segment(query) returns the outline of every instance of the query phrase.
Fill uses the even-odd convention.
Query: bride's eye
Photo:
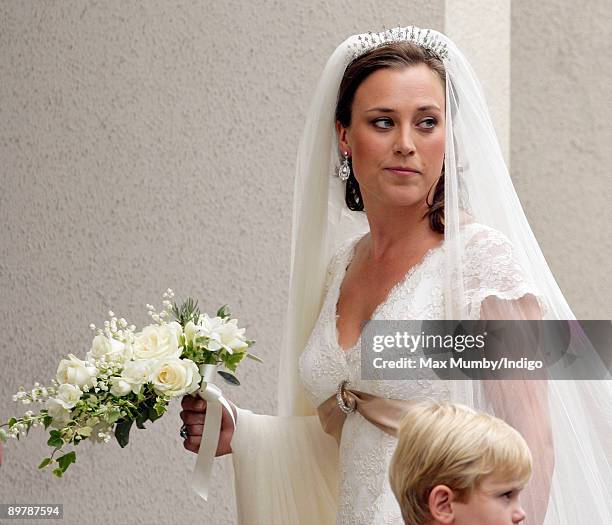
[[[426,129],[433,129],[436,125],[438,120],[432,117],[431,117],[421,120],[418,125],[423,128]]]
[[[378,118],[374,120],[373,119],[372,123],[374,126],[382,129],[388,129],[393,126],[393,122],[392,119],[388,118]]]

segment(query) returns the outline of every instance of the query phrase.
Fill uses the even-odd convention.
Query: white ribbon
[[[221,391],[213,382],[219,365],[208,364],[199,366],[202,382],[198,393],[201,398],[207,401],[206,417],[200,446],[196,463],[192,477],[192,487],[197,494],[207,501],[214,460],[220,434],[223,407],[226,408],[232,419],[234,427],[236,423],[233,412],[229,403],[223,396]]]

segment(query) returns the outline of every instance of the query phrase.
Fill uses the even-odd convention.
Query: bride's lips
[[[393,166],[395,167],[389,167],[384,169],[397,175],[404,176],[412,176],[420,173],[419,171],[409,167]]]

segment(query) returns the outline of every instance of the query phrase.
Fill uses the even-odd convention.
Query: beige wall
[[[324,63],[337,44],[349,34],[407,22],[442,29],[443,2],[387,0],[384,11],[373,3],[248,1],[226,2],[139,0],[127,2],[3,0],[0,4],[0,151],[2,183],[0,198],[0,283],[4,295],[0,307],[3,333],[0,420],[22,408],[9,400],[22,383],[51,379],[58,360],[65,353],[85,354],[91,334],[88,324],[102,322],[109,307],[139,324],[147,322],[144,305],[157,300],[168,285],[181,295],[194,294],[209,312],[229,300],[236,315],[246,323],[267,366],[247,364],[240,374],[244,387],[227,393],[239,405],[266,413],[275,413],[277,357],[287,292],[294,160],[307,106]],[[11,443],[0,471],[0,502],[37,501],[64,503],[65,523],[191,523],[230,524],[235,522],[230,463],[218,462],[210,504],[203,503],[187,485],[195,456],[183,450],[179,434],[178,404],[147,430],[133,432],[129,448],[80,446],[77,461],[61,481],[35,469],[48,448],[39,429],[25,442]]]
[[[582,2],[578,8],[568,0],[549,2],[516,0],[512,3],[511,98],[511,165],[514,182],[535,234],[565,296],[579,318],[608,319],[612,318],[612,181],[610,170],[612,163],[612,100],[610,96],[612,43],[609,0]]]
[[[459,1],[449,0],[445,3],[445,32],[463,52],[472,66],[482,86],[495,129],[505,160],[509,162],[510,136],[510,72],[511,6],[510,0],[463,0]]]
[[[288,282],[293,164],[303,121],[314,86],[329,54],[346,35],[406,23],[445,29],[445,2],[386,1],[383,9],[369,2],[232,2],[144,1],[4,1],[0,3],[0,151],[2,186],[0,197],[0,285],[4,294],[0,307],[3,333],[0,420],[19,409],[9,398],[21,385],[51,378],[58,359],[67,352],[86,353],[90,322],[101,323],[108,308],[140,325],[147,321],[143,308],[170,286],[180,295],[197,295],[207,311],[229,300],[235,314],[246,323],[267,366],[246,365],[241,372],[244,387],[227,392],[237,404],[267,414],[275,411],[277,361]],[[612,303],[609,295],[610,221],[609,145],[611,108],[604,91],[612,71],[603,58],[610,55],[610,41],[604,41],[604,0],[586,4],[576,19],[566,0],[563,7],[532,13],[529,1],[512,3],[511,114],[505,82],[509,68],[506,53],[485,88],[493,108],[496,127],[511,138],[510,158],[517,189],[555,275],[579,315],[609,319]],[[216,468],[210,504],[203,503],[188,487],[188,472],[196,458],[182,450],[177,406],[147,431],[134,431],[129,448],[83,446],[77,461],[61,481],[35,470],[47,450],[40,430],[23,443],[11,443],[0,471],[0,502],[64,502],[65,523],[235,523],[229,461],[220,461]],[[448,27],[455,38],[479,49],[473,30],[479,2],[464,2],[466,22]],[[474,59],[486,76],[490,53]],[[509,14],[496,22],[506,28]]]

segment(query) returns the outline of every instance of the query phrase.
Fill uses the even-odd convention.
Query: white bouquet
[[[90,327],[96,334],[84,361],[71,354],[60,361],[55,378],[48,387],[36,383],[31,391],[21,390],[12,398],[25,404],[42,403],[43,408],[37,412],[30,410],[0,426],[0,439],[5,442],[10,438],[21,439],[33,427],[51,428],[47,444],[54,450],[39,465],[40,469],[53,465],[53,473],[60,478],[76,458],[76,452],[64,450],[69,445],[76,446],[88,439],[106,444],[114,436],[121,447],[127,446],[133,424],[142,429],[147,421],[153,422],[162,416],[172,398],[193,393],[202,387],[201,369],[214,370],[231,384],[238,385],[239,381],[234,374],[239,363],[246,357],[262,361],[247,350],[255,343],[244,337],[245,328],[238,328],[236,319],[231,319],[226,305],[220,308],[214,318],[200,313],[196,301],[189,298],[179,307],[173,301],[174,293],[169,289],[163,295],[163,309],[158,313],[153,305],[147,305],[148,312],[154,322],[138,331],[123,318],[117,319],[111,310],[102,330]]]

